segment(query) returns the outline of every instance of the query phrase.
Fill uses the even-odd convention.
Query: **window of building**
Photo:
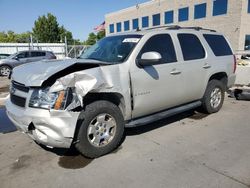
[[[149,20],[148,16],[144,16],[146,17],[142,17],[142,27],[144,28],[149,26]]]
[[[133,28],[134,30],[138,28],[139,28],[139,20],[137,19],[133,19],[132,23],[133,21]]]
[[[189,16],[189,8],[187,7],[185,8],[183,8],[179,9],[179,17],[178,18],[179,22],[186,21],[188,20]]]
[[[194,10],[195,11],[194,14],[194,19],[198,19],[206,17],[206,3],[201,4],[195,5]]]
[[[143,47],[139,55],[140,58],[142,54],[148,52],[152,52],[152,51],[160,53],[162,57],[163,62],[166,63],[176,62],[177,60],[175,51],[174,47],[173,42],[169,34],[161,34],[153,36],[146,42],[146,43]]]
[[[121,32],[121,22],[117,23],[116,25],[117,29],[116,27],[117,32]]]
[[[187,61],[192,60],[205,58],[205,51],[199,39],[196,35],[192,34],[178,34],[178,38],[180,43],[183,55],[184,60]]]
[[[247,50],[250,50],[250,35],[246,35],[245,42],[245,48],[243,49]]]
[[[203,35],[210,47],[215,55],[216,56],[221,56],[232,55],[232,51],[228,43],[224,37],[225,36],[220,35],[206,34]]]
[[[174,11],[172,10],[173,11],[169,11],[165,12],[165,24],[170,24],[174,22]]]
[[[229,0],[214,0],[213,5],[213,16],[222,15],[227,13],[228,1]]]
[[[248,13],[250,13],[250,0],[248,0]]]
[[[160,25],[160,14],[157,14],[153,15],[153,26],[157,26]]]
[[[114,33],[114,24],[110,24],[109,27],[109,29],[110,33]]]
[[[130,25],[129,21],[125,21],[124,24],[124,31],[126,31],[130,30]]]

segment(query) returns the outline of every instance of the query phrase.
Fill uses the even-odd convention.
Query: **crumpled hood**
[[[99,66],[100,62],[99,61],[82,59],[67,59],[65,60],[58,60],[40,61],[19,66],[13,69],[12,78],[15,81],[24,84],[25,86],[38,87],[42,85],[44,81],[45,81],[55,74],[60,74],[60,71],[62,71],[76,64],[85,65],[91,65],[87,67],[90,68],[92,64],[94,66],[91,68]],[[102,63],[100,64],[104,64],[106,63]]]

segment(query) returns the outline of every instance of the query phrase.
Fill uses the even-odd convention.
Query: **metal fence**
[[[80,45],[68,45],[64,43],[0,43],[0,55],[1,53],[6,54],[12,54],[20,51],[27,50],[42,50],[51,51],[56,55],[58,59],[62,59],[66,57],[75,58],[79,56],[88,46]]]

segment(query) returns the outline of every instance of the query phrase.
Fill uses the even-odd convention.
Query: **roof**
[[[218,35],[217,31],[210,29],[198,27],[183,27],[176,25],[172,25],[168,26],[162,26],[150,28],[145,29],[141,30],[140,29],[133,31],[125,32],[115,33],[108,36],[121,35],[127,35],[132,34],[143,35],[154,32],[169,31],[178,31],[189,32],[193,30],[193,31],[200,32],[213,33],[217,33]]]

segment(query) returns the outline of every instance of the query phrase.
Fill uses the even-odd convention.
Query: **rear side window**
[[[208,43],[210,47],[215,55],[216,56],[221,56],[232,55],[232,51],[228,43],[225,38],[221,35],[205,34],[203,35],[205,39]]]
[[[178,38],[180,43],[183,55],[184,60],[186,61],[198,59],[202,59],[205,58],[205,51],[199,39],[196,35],[192,34],[178,34]]]
[[[140,53],[139,57],[141,57],[142,54],[148,52],[152,52],[152,51],[160,53],[162,57],[164,63],[169,63],[178,61],[177,60],[176,55],[172,39],[171,39],[170,35],[166,34],[159,34],[161,35],[156,35],[150,38],[143,47]]]
[[[38,57],[45,56],[47,54],[44,52],[31,52],[31,57]]]

